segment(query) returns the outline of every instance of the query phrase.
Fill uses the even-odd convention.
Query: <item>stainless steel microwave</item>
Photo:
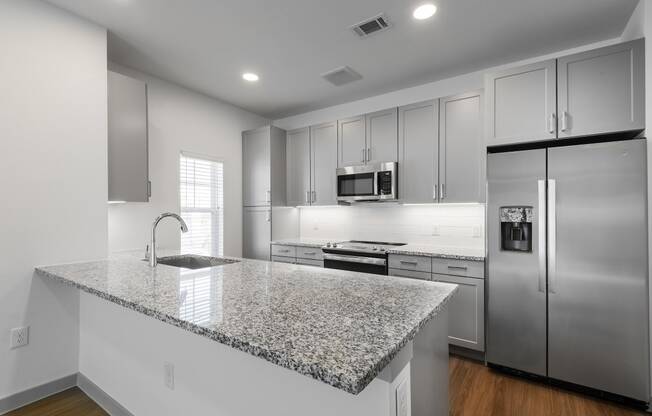
[[[397,173],[398,171],[396,162],[380,163],[339,168],[336,170],[337,178],[337,200],[344,202],[377,201],[382,201],[395,200],[398,198],[397,191]]]

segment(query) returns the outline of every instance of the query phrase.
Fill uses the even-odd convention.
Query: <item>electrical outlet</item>
[[[473,228],[473,238],[480,238],[481,236],[481,227],[477,226],[476,226],[474,227]]]
[[[165,362],[164,365],[164,383],[167,388],[171,390],[174,390],[175,386],[174,379],[174,365],[173,363]]]
[[[10,348],[13,349],[21,347],[28,345],[29,341],[29,326],[25,326],[27,327],[22,327],[11,329],[10,334]]]
[[[440,227],[437,225],[436,225],[432,227],[432,236],[440,236]]]
[[[408,380],[406,379],[401,382],[396,389],[396,416],[408,416],[409,412],[408,397]]]

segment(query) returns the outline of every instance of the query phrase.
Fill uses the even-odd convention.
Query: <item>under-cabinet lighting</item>
[[[120,200],[111,200],[107,202],[109,203],[108,204],[114,205],[115,204],[122,204],[126,203],[126,201]]]

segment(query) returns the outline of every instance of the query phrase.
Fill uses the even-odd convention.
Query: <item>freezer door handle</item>
[[[548,287],[549,293],[556,294],[556,214],[556,181],[553,179],[548,179],[548,222],[547,220],[548,228]]]
[[[546,208],[546,185],[545,180],[538,180],[538,261],[538,291],[545,293],[546,289],[546,228],[545,230],[546,218],[545,214]]]

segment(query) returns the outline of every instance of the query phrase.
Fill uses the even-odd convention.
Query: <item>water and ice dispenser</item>
[[[532,218],[533,216],[532,207],[500,207],[501,236],[501,250],[507,251],[532,252]]]

